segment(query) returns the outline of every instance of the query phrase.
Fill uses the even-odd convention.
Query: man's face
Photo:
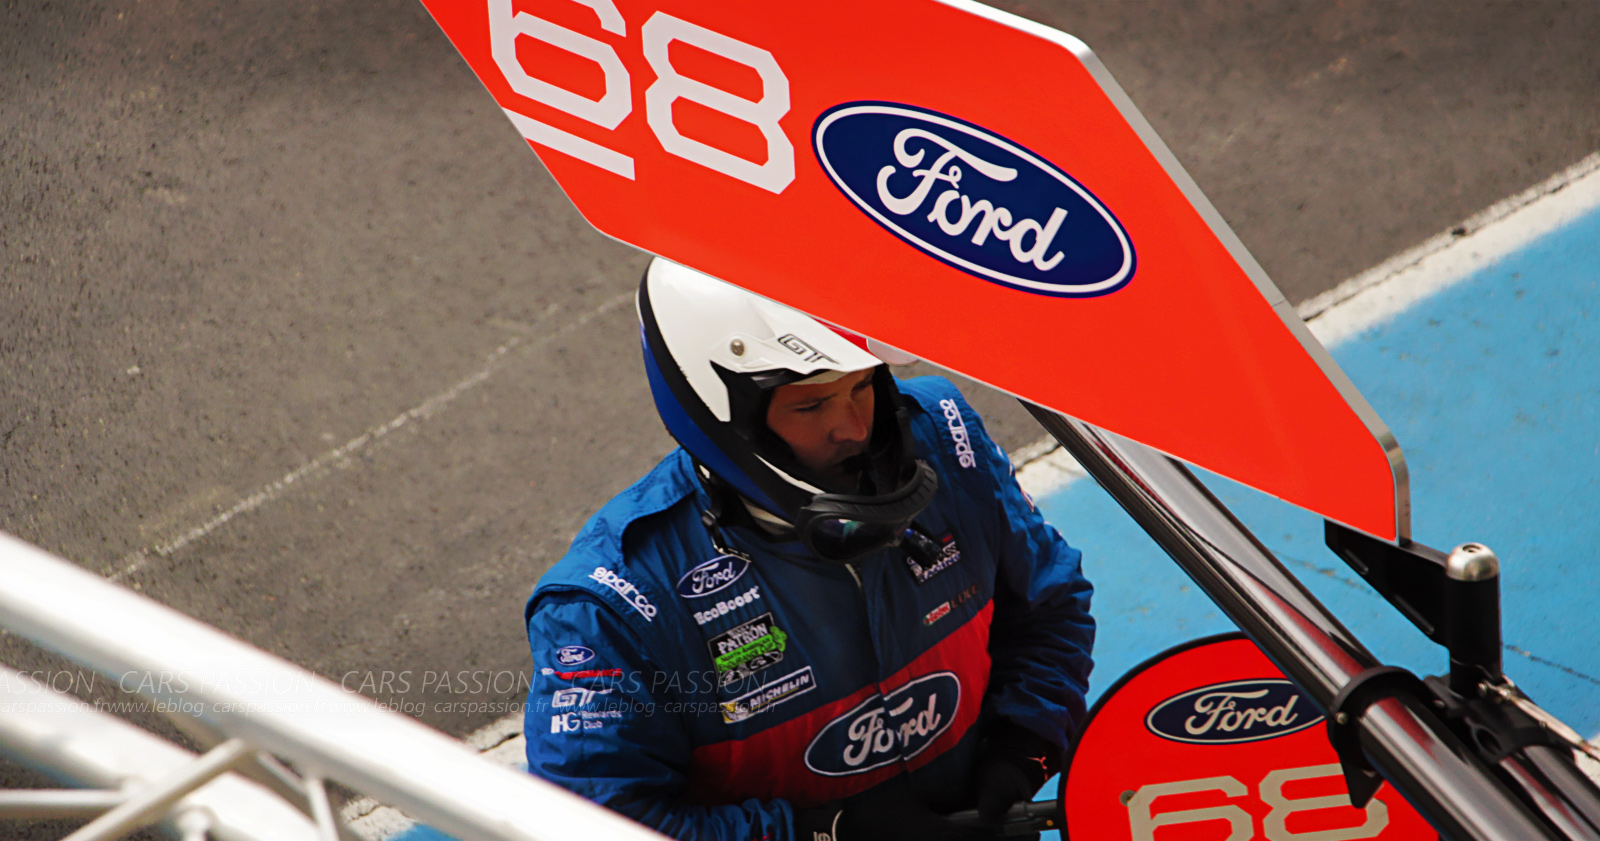
[[[875,390],[872,385],[873,369],[868,369],[846,375],[830,383],[782,385],[775,390],[767,414],[768,427],[790,445],[800,463],[843,486],[854,487],[856,474],[843,466],[845,461],[866,451],[871,436],[875,405]]]

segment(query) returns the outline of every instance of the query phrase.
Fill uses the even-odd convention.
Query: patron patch
[[[925,254],[972,275],[1014,289],[1054,296],[1085,297],[1109,294],[1132,279],[1137,263],[1133,246],[1122,224],[1096,196],[1051,162],[997,134],[960,119],[923,108],[887,102],[852,102],[829,108],[813,124],[813,147],[821,166],[845,197],[883,228]]]
[[[773,615],[769,612],[714,637],[708,643],[718,677],[718,684],[724,687],[753,675],[782,661],[788,636],[774,624]]]
[[[862,773],[916,756],[929,747],[953,722],[960,704],[961,684],[955,673],[944,671],[917,678],[885,696],[873,696],[823,727],[807,748],[804,759],[808,769],[825,776],[844,776]]]
[[[816,686],[812,670],[809,666],[771,681],[736,699],[721,703],[722,716],[726,724],[740,722],[767,711],[780,704],[811,690]]]

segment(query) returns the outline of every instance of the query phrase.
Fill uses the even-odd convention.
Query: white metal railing
[[[61,793],[34,796],[40,805],[52,796],[86,814],[112,807],[71,837],[76,841],[107,838],[190,807],[230,770],[251,777],[308,812],[326,840],[334,830],[321,780],[335,780],[465,841],[645,840],[662,836],[556,786],[483,759],[467,746],[398,713],[391,712],[316,675],[12,537],[0,533],[0,625],[124,685],[139,685],[142,696],[192,718],[192,732],[213,735],[209,752],[166,768],[166,778],[113,796]],[[25,761],[66,771],[75,766],[65,738],[57,749],[45,744],[28,745]],[[15,733],[0,727],[0,750],[23,751]],[[295,774],[273,757],[283,758],[301,771]],[[256,798],[265,788],[246,789]]]
[[[93,818],[126,803],[136,791],[175,790],[160,784],[193,763],[195,754],[22,673],[0,668],[0,749],[12,759],[83,787],[76,790],[21,790],[0,792],[0,820],[39,818]],[[222,841],[315,841],[320,834],[310,818],[262,784],[229,773],[205,783],[191,794],[182,795],[167,809],[168,822],[184,836],[193,837],[201,830]]]

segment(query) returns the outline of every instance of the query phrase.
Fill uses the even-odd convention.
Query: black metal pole
[[[1375,657],[1271,555],[1184,466],[1147,447],[1039,407],[1023,404],[1239,627],[1324,710],[1344,686],[1365,669],[1379,664]],[[1445,836],[1455,841],[1573,837],[1566,831],[1559,834],[1522,803],[1468,748],[1452,735],[1420,698],[1388,697],[1369,706],[1359,720],[1362,750],[1371,763]]]

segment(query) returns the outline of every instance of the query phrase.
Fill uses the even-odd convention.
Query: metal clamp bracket
[[[1360,745],[1360,719],[1370,705],[1387,698],[1407,695],[1420,700],[1432,697],[1423,682],[1408,670],[1393,666],[1376,666],[1364,670],[1358,674],[1338,692],[1329,706],[1327,717],[1328,736],[1342,766],[1352,806],[1363,809],[1384,781],[1367,760]]]
[[[1492,765],[1530,745],[1544,745],[1561,748],[1584,750],[1587,743],[1566,725],[1532,703],[1508,678],[1498,685],[1486,685],[1479,695],[1464,697],[1453,691],[1447,682],[1439,677],[1429,677],[1424,681],[1437,699],[1436,706],[1440,716],[1477,750],[1486,763]]]
[[[1502,679],[1498,559],[1481,544],[1464,544],[1449,554],[1408,540],[1393,545],[1329,521],[1325,525],[1326,545],[1433,641],[1449,651],[1451,689],[1458,694],[1473,698],[1482,682],[1497,683]]]

